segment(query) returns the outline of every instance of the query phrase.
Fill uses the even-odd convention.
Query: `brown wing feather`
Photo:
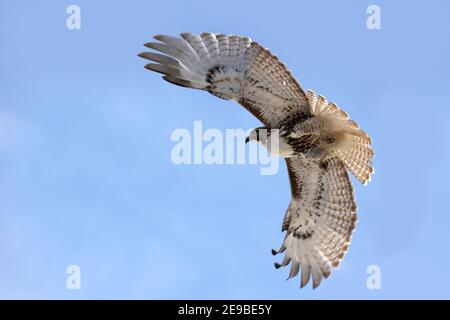
[[[145,45],[150,48],[159,51],[164,54],[144,52],[140,54],[141,57],[158,63],[146,65],[150,70],[165,74],[165,80],[178,85],[205,90],[216,96],[228,100],[232,99],[238,102],[268,127],[278,127],[281,122],[295,119],[310,112],[307,96],[291,73],[281,61],[268,50],[246,37],[207,33],[203,33],[199,36],[189,33],[183,33],[181,39],[163,35],[154,36],[159,42],[150,42]]]
[[[286,265],[291,261],[291,268],[290,277],[295,276],[301,266],[301,287],[305,286],[311,277],[314,289],[319,285],[323,277],[328,277],[333,267],[337,267],[347,251],[356,222],[356,204],[354,199],[353,190],[346,168],[339,159],[334,158],[323,161],[307,160],[300,156],[286,159],[292,190],[292,199],[284,219],[282,229],[287,233],[279,252],[285,252],[285,258],[281,264],[276,264],[277,267]]]

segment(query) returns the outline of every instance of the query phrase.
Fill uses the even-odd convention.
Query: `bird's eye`
[[[326,143],[329,144],[333,144],[335,142],[335,138],[333,137],[326,137],[325,140]]]

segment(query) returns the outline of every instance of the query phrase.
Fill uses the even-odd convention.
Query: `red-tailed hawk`
[[[159,35],[153,37],[160,42],[145,43],[147,47],[163,53],[143,52],[138,56],[156,62],[147,64],[145,68],[164,74],[163,78],[169,82],[185,87],[205,90],[220,98],[237,101],[262,122],[265,126],[253,130],[247,139],[259,142],[267,147],[271,130],[276,129],[279,133],[280,156],[284,157],[287,164],[292,194],[292,198],[282,224],[282,230],[287,232],[280,249],[272,254],[285,253],[283,262],[274,264],[277,268],[291,264],[290,277],[294,277],[301,271],[301,287],[305,286],[312,276],[313,289],[319,285],[323,277],[328,278],[333,267],[337,267],[347,251],[357,219],[353,188],[348,175],[349,170],[362,184],[367,184],[373,171],[372,162],[373,153],[369,136],[334,103],[329,103],[323,96],[317,96],[311,91],[305,93],[283,63],[266,49],[249,38],[240,36],[206,33],[200,35],[182,33],[181,38]],[[260,134],[262,129],[269,134]]]

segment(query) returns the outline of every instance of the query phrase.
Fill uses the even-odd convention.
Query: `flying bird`
[[[200,34],[182,33],[180,38],[163,35],[153,36],[157,41],[144,44],[155,51],[139,53],[140,57],[153,61],[144,67],[150,70],[164,74],[163,79],[171,83],[184,87],[204,90],[222,99],[236,101],[262,122],[263,126],[251,131],[246,141],[255,141],[268,148],[272,132],[277,129],[279,142],[278,154],[286,160],[291,189],[291,200],[282,223],[282,231],[287,233],[279,250],[271,250],[274,255],[284,253],[282,263],[274,263],[277,269],[290,264],[289,279],[300,273],[300,284],[302,288],[312,279],[313,289],[320,285],[322,278],[328,278],[333,268],[337,267],[347,251],[357,220],[357,209],[352,184],[349,178],[348,170],[364,185],[368,183],[374,170],[372,164],[373,153],[370,137],[335,104],[309,90],[305,92],[283,63],[267,49],[247,37],[232,35],[205,33]]]

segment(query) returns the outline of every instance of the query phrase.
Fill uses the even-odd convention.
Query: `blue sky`
[[[227,1],[225,6],[214,5],[211,1],[12,1],[0,0],[0,298],[56,299],[127,298],[235,299],[398,298],[450,298],[448,177],[450,126],[450,40],[449,4],[445,1],[410,2],[406,1],[267,1]],[[343,107],[373,138],[376,174],[367,188],[354,181],[360,219],[350,249],[341,266],[316,290],[299,288],[299,279],[285,281],[288,269],[275,270],[270,249],[279,247],[283,238],[280,225],[290,199],[289,183],[284,165],[276,176],[260,176],[258,165],[173,165],[170,158],[172,130],[179,128],[192,129],[195,120],[202,120],[204,128],[254,128],[260,123],[237,104],[214,98],[206,93],[172,86],[144,69],[145,62],[136,56],[155,33],[175,35],[186,31],[198,33],[205,31],[247,35],[269,48],[285,62],[306,90],[311,88]],[[366,8],[372,3],[381,7],[381,30],[371,31],[366,28]],[[66,29],[66,8],[71,4],[80,5],[82,30]],[[66,284],[68,265],[81,266],[81,290],[68,290]],[[372,264],[381,267],[381,290],[368,290],[366,268]]]

